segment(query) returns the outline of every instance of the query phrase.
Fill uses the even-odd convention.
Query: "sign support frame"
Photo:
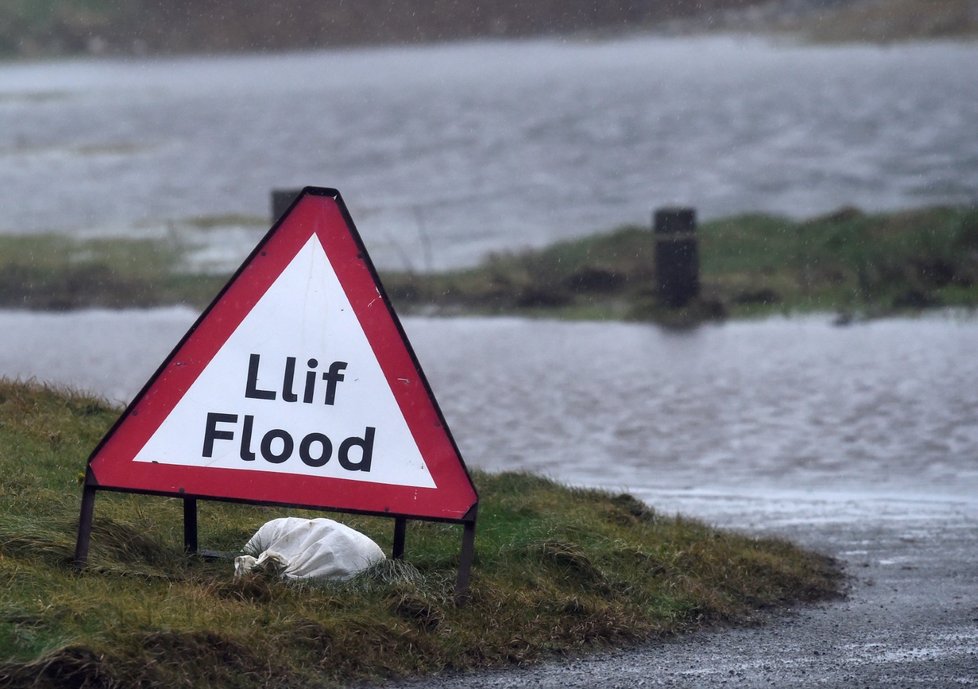
[[[313,510],[325,512],[353,513],[390,518],[394,519],[394,535],[391,559],[405,559],[407,521],[412,520],[460,524],[463,528],[455,592],[455,602],[460,605],[468,601],[472,567],[476,551],[474,545],[477,520],[478,504],[474,505],[462,519],[436,519],[402,515],[369,513],[346,510],[335,510],[305,505],[293,505],[229,499],[203,498],[137,490],[101,487],[91,479],[91,472],[86,472],[86,479],[83,489],[73,566],[79,571],[84,569],[87,565],[94,520],[95,503],[97,491],[119,492],[179,498],[183,501],[184,530],[184,550],[187,555],[194,556],[201,555],[206,557],[209,553],[199,550],[197,513],[198,499],[205,499],[214,501]]]
[[[73,562],[75,568],[82,571],[87,565],[93,527],[97,491],[122,492],[182,499],[184,552],[189,555],[200,555],[198,537],[198,500],[204,500],[366,515],[395,519],[391,558],[402,559],[405,551],[408,520],[454,523],[463,526],[454,601],[461,606],[468,600],[472,566],[475,558],[475,535],[479,500],[478,494],[411,346],[345,205],[337,190],[328,188],[306,187],[272,227],[179,342],[93,451],[86,469]],[[335,201],[349,232],[359,251],[358,257],[363,261],[415,368],[421,384],[446,435],[474,494],[474,501],[464,515],[457,517],[403,514],[390,511],[364,510],[295,503],[279,500],[268,500],[189,494],[182,487],[177,491],[106,485],[100,485],[90,464],[108,440],[130,415],[181,349],[224,296],[293,210],[308,195],[331,197]]]

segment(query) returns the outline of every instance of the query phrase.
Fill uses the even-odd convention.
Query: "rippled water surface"
[[[978,109],[978,45],[949,43],[878,46],[812,47],[737,38],[668,39],[642,36],[595,42],[543,40],[350,50],[291,55],[0,64],[0,232],[150,232],[174,227],[194,216],[236,213],[267,217],[270,188],[312,184],[341,189],[378,265],[433,269],[474,262],[488,252],[602,230],[623,222],[647,223],[652,207],[675,203],[693,204],[705,216],[762,210],[805,216],[852,204],[871,209],[978,201]]]
[[[974,498],[978,493],[978,329],[977,319],[943,315],[916,319],[883,320],[846,327],[833,326],[827,318],[778,319],[707,326],[687,332],[672,332],[650,325],[532,321],[516,319],[406,319],[405,326],[468,464],[493,470],[528,469],[571,482],[639,491],[692,490],[877,492]],[[0,375],[33,376],[95,390],[114,399],[129,399],[140,387],[195,318],[189,310],[167,309],[150,311],[37,314],[0,311]]]

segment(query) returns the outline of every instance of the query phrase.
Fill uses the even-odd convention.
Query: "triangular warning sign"
[[[477,495],[441,413],[337,191],[308,187],[267,235],[167,359],[93,453],[89,461],[90,479],[99,488],[452,520],[463,519],[477,502]]]

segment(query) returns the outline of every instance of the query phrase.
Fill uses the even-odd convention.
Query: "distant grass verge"
[[[947,38],[973,38],[978,35],[978,17],[973,0],[863,0],[843,5],[835,11],[815,13],[814,17],[802,22],[799,27],[809,38],[822,42],[890,42]]]
[[[402,311],[442,314],[509,314],[580,319],[634,319],[681,325],[709,319],[815,311],[836,312],[846,317],[871,316],[950,306],[978,307],[978,208],[939,207],[872,215],[852,208],[804,221],[755,213],[705,222],[698,231],[702,296],[682,309],[666,308],[657,299],[653,236],[649,228],[633,227],[559,243],[539,250],[494,254],[476,267],[438,273],[386,272],[381,277],[396,306]],[[0,307],[46,309],[167,305],[181,303],[204,307],[228,276],[193,267],[195,247],[170,240],[128,239],[75,240],[57,236],[0,236]]]
[[[89,568],[80,574],[70,567],[85,457],[120,411],[85,394],[0,378],[0,687],[324,687],[366,680],[504,666],[659,639],[706,626],[751,623],[761,610],[837,596],[842,578],[833,561],[783,542],[722,532],[688,519],[663,515],[630,496],[565,487],[529,474],[474,474],[482,497],[470,604],[456,608],[451,594],[459,542],[458,526],[410,523],[406,561],[385,564],[346,584],[291,585],[261,574],[234,581],[230,564],[187,557],[181,552],[181,507],[177,501],[156,497],[101,494],[97,505]],[[203,502],[200,517],[202,545],[236,552],[263,521],[295,511]],[[340,518],[371,536],[389,552],[392,532],[391,520],[349,516]]]
[[[0,307],[41,310],[66,310],[91,307],[119,308],[187,304],[205,305],[226,280],[228,276],[194,272],[184,269],[188,248],[166,240],[117,238],[78,239],[57,235],[0,235]]]
[[[570,318],[622,318],[680,324],[708,319],[800,312],[827,311],[848,315],[879,315],[938,307],[978,305],[978,208],[929,208],[895,213],[867,214],[855,209],[842,209],[829,215],[801,221],[769,215],[745,215],[705,222],[698,230],[702,296],[682,309],[667,308],[657,299],[654,263],[654,238],[649,228],[625,227],[614,232],[556,244],[540,250],[495,255],[476,268],[430,275],[402,273],[385,275],[385,285],[396,302],[411,308],[434,304],[442,311],[555,315]]]

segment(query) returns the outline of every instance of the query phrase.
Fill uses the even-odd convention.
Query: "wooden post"
[[[690,208],[666,208],[655,211],[654,216],[656,290],[659,297],[668,307],[677,308],[684,306],[699,295],[700,290],[698,249],[696,235],[696,219],[695,210]]]

